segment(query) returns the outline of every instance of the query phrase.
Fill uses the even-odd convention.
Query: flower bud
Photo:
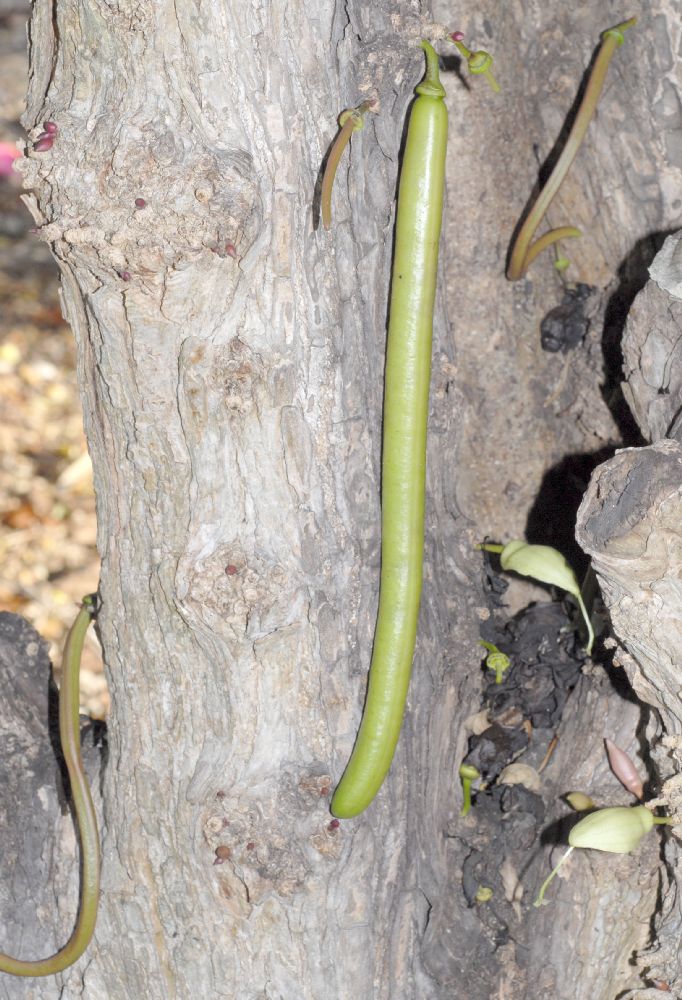
[[[605,737],[605,744],[610,765],[614,774],[625,788],[641,800],[644,798],[643,783],[634,764],[626,753],[615,745],[611,740]]]
[[[565,795],[564,797],[570,806],[576,811],[581,812],[591,810],[595,808],[595,802],[588,796],[584,793],[580,792],[572,792]]]
[[[655,821],[653,814],[644,805],[633,808],[625,807],[611,807],[598,810],[588,815],[574,826],[569,833],[568,842],[573,847],[598,849],[602,851],[621,854],[628,853],[637,847],[641,839],[653,828]]]
[[[570,846],[542,885],[533,906],[539,907],[544,904],[544,896],[546,888],[575,848],[589,848],[614,853],[628,853],[637,847],[641,839],[657,824],[673,824],[677,821],[671,817],[655,817],[644,805],[633,808],[623,807],[610,807],[598,810],[588,815],[574,826],[569,834],[568,840]]]

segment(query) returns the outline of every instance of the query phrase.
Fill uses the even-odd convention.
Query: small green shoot
[[[485,661],[486,667],[495,672],[496,678],[496,684],[501,684],[504,678],[505,672],[509,669],[511,662],[508,656],[502,652],[493,644],[483,640],[479,640],[479,644],[488,650],[488,655]]]
[[[463,818],[467,815],[471,807],[471,790],[472,782],[480,778],[480,772],[472,765],[462,764],[459,769],[459,775],[462,782],[463,792],[463,806],[460,814]]]

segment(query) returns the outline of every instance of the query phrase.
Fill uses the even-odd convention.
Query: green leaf
[[[532,545],[520,540],[513,540],[504,547],[500,556],[502,569],[511,570],[526,576],[531,576],[546,583],[560,587],[577,596],[580,592],[578,582],[572,569],[562,554],[555,549],[544,545]]]
[[[587,653],[590,654],[594,640],[594,634],[589,617],[583,601],[579,584],[575,574],[563,555],[550,546],[529,544],[521,540],[511,540],[500,552],[500,561],[503,569],[536,579],[547,584],[559,587],[576,598],[586,624],[588,635]]]

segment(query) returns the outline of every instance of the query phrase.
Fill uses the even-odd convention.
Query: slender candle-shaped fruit
[[[436,53],[428,42],[422,41],[427,63],[425,78],[416,88],[417,96],[411,111],[400,178],[385,373],[382,478],[382,558],[378,615],[364,713],[352,756],[332,799],[331,810],[337,817],[351,817],[363,811],[374,798],[390,767],[401,728],[414,651],[422,583],[426,442],[433,314],[443,198],[447,129],[447,115]]]
[[[327,160],[322,183],[320,200],[322,221],[325,229],[329,230],[331,226],[331,201],[333,184],[340,159],[345,148],[348,143],[353,132],[361,130],[364,126],[364,116],[366,111],[374,107],[376,103],[372,98],[363,102],[356,108],[343,111],[339,117],[340,131],[331,148]]]
[[[565,176],[579,149],[597,105],[604,83],[609,63],[617,47],[624,42],[623,32],[634,25],[637,19],[633,17],[602,33],[602,44],[593,66],[572,126],[563,149],[550,175],[518,232],[512,248],[507,274],[508,279],[514,281],[523,277],[531,263],[540,252],[558,240],[582,235],[580,230],[570,226],[559,227],[546,233],[531,245],[534,234],[562,183]]]
[[[81,657],[86,633],[95,611],[94,597],[86,597],[65,644],[59,696],[59,726],[61,747],[70,780],[71,794],[82,850],[81,897],[77,921],[69,941],[52,957],[35,961],[24,961],[0,953],[0,971],[17,976],[34,977],[52,975],[69,967],[82,955],[91,940],[95,927],[99,898],[100,856],[96,816],[81,756],[79,710],[79,678]]]

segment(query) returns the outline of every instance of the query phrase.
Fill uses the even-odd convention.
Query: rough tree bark
[[[682,560],[682,450],[679,415],[682,405],[679,360],[682,326],[682,232],[668,238],[649,270],[652,277],[633,304],[624,337],[624,392],[644,437],[652,443],[647,447],[623,450],[596,471],[578,514],[578,540],[592,558],[613,626],[624,647],[618,655],[634,691],[653,711],[646,733],[646,753],[650,757],[668,814],[682,817],[682,784],[678,773],[682,727],[679,674],[682,639],[682,590],[679,579]],[[666,839],[660,901],[656,908],[655,933],[639,963],[678,992],[680,988],[680,932],[682,928],[682,910],[675,872],[679,871],[680,849],[675,838]]]
[[[652,1],[627,52],[617,54],[590,138],[552,211],[550,223],[579,225],[587,236],[571,247],[575,278],[595,286],[589,331],[580,350],[564,357],[540,351],[538,321],[561,298],[562,286],[547,260],[513,288],[503,278],[505,251],[538,169],[555,142],[601,30],[631,14],[619,2],[579,5],[482,2],[457,25],[476,46],[492,50],[505,89],[501,99],[463,79],[454,56],[445,64],[452,118],[441,288],[437,309],[430,421],[425,592],[408,714],[390,779],[367,815],[330,829],[327,797],[350,752],[360,713],[375,613],[378,574],[381,380],[395,185],[406,110],[423,67],[418,37],[434,34],[430,10],[410,2],[284,5],[36,0],[31,30],[32,74],[25,124],[34,138],[46,117],[60,126],[53,150],[26,159],[27,203],[61,267],[64,309],[78,342],[85,419],[96,479],[102,572],[100,628],[112,698],[109,761],[104,774],[104,863],[101,914],[94,945],[78,965],[56,980],[0,983],[4,998],[170,998],[440,1000],[453,997],[609,998],[643,981],[630,959],[645,944],[657,902],[659,859],[654,840],[634,858],[576,864],[571,887],[552,912],[527,908],[548,861],[536,835],[498,864],[495,902],[487,911],[466,902],[461,875],[476,834],[475,815],[462,824],[456,770],[465,746],[464,720],[480,707],[478,619],[487,618],[473,543],[486,534],[560,544],[571,554],[574,509],[598,456],[623,443],[611,348],[661,232],[679,221],[680,124],[673,65],[678,27],[673,0]],[[548,823],[562,814],[557,796],[581,783],[598,797],[618,796],[602,757],[604,719],[620,746],[636,748],[639,713],[599,673],[578,683],[541,791]],[[381,110],[355,139],[335,194],[333,235],[315,230],[314,187],[337,112],[375,93]],[[432,16],[447,23],[453,13],[436,5]]]

